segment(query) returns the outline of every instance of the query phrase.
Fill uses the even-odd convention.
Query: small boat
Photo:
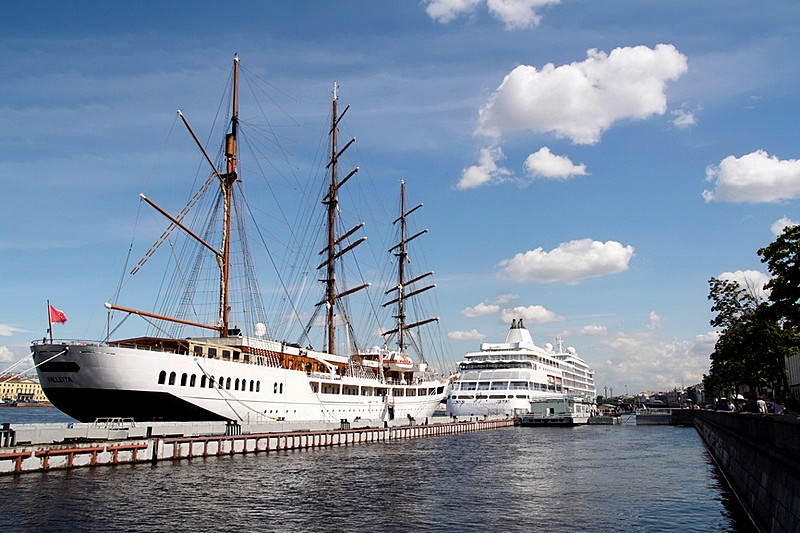
[[[563,396],[551,398],[537,399],[530,402],[530,412],[521,415],[518,419],[521,426],[572,426],[588,424],[591,417],[598,413],[595,400],[582,394],[568,394]]]

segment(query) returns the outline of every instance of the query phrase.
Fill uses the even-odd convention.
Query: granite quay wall
[[[758,530],[762,532],[788,533],[800,530],[800,419],[796,417],[700,410],[694,410],[695,426],[726,479]]]

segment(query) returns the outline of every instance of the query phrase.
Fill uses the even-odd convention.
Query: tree
[[[793,336],[781,327],[780,321],[775,318],[766,302],[759,300],[757,287],[741,287],[737,282],[711,278],[709,297],[713,302],[712,310],[718,314],[711,321],[712,326],[723,328],[711,357],[710,375],[705,377],[706,389],[717,394],[735,391],[738,385],[747,384],[753,392],[772,383],[779,388],[785,385],[784,357],[790,348]]]
[[[783,320],[785,326],[795,331],[800,330],[800,225],[787,226],[774,242],[763,248],[759,249],[758,253],[766,264],[772,276],[766,287],[770,292],[770,310],[774,317]]]

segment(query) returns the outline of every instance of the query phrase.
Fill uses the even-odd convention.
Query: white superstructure
[[[548,344],[543,347],[537,346],[521,320],[513,320],[504,343],[482,343],[480,351],[468,353],[459,364],[458,374],[447,400],[447,411],[450,416],[460,417],[483,416],[513,416],[528,412],[532,400],[570,394],[581,394],[593,398],[596,394],[593,369],[570,347],[564,350],[559,339],[555,348]]]

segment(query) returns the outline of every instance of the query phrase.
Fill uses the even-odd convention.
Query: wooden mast
[[[229,330],[229,322],[228,318],[230,309],[229,300],[230,239],[233,184],[237,181],[237,140],[238,118],[238,78],[239,60],[237,54],[234,59],[232,111],[231,122],[231,132],[226,135],[225,153],[227,164],[225,174],[221,176],[221,185],[224,203],[224,218],[222,252],[218,259],[220,266],[220,337],[227,337]]]
[[[406,244],[427,232],[427,228],[407,238],[407,216],[422,207],[422,203],[406,212],[405,191],[405,182],[401,179],[401,192],[400,215],[392,224],[400,223],[399,237],[399,243],[389,250],[389,254],[393,252],[398,261],[398,282],[396,286],[386,291],[387,295],[397,290],[397,296],[393,299],[384,303],[383,307],[396,304],[397,314],[393,316],[397,321],[397,327],[383,333],[383,337],[397,333],[397,339],[398,349],[403,353],[408,344],[406,340],[406,334],[409,330],[431,322],[438,321],[438,317],[428,318],[410,324],[406,323],[405,301],[409,298],[434,288],[436,285],[429,285],[412,291],[406,292],[414,283],[432,275],[432,271],[427,272],[412,279],[406,281],[405,265],[408,259],[408,253],[406,249]]]
[[[331,151],[330,169],[331,175],[329,192],[327,196],[327,247],[326,288],[326,347],[328,353],[333,353],[335,348],[335,270],[334,266],[335,254],[335,215],[338,204],[337,185],[338,160],[337,153],[338,114],[337,107],[338,95],[335,81],[333,87],[332,110]]]

